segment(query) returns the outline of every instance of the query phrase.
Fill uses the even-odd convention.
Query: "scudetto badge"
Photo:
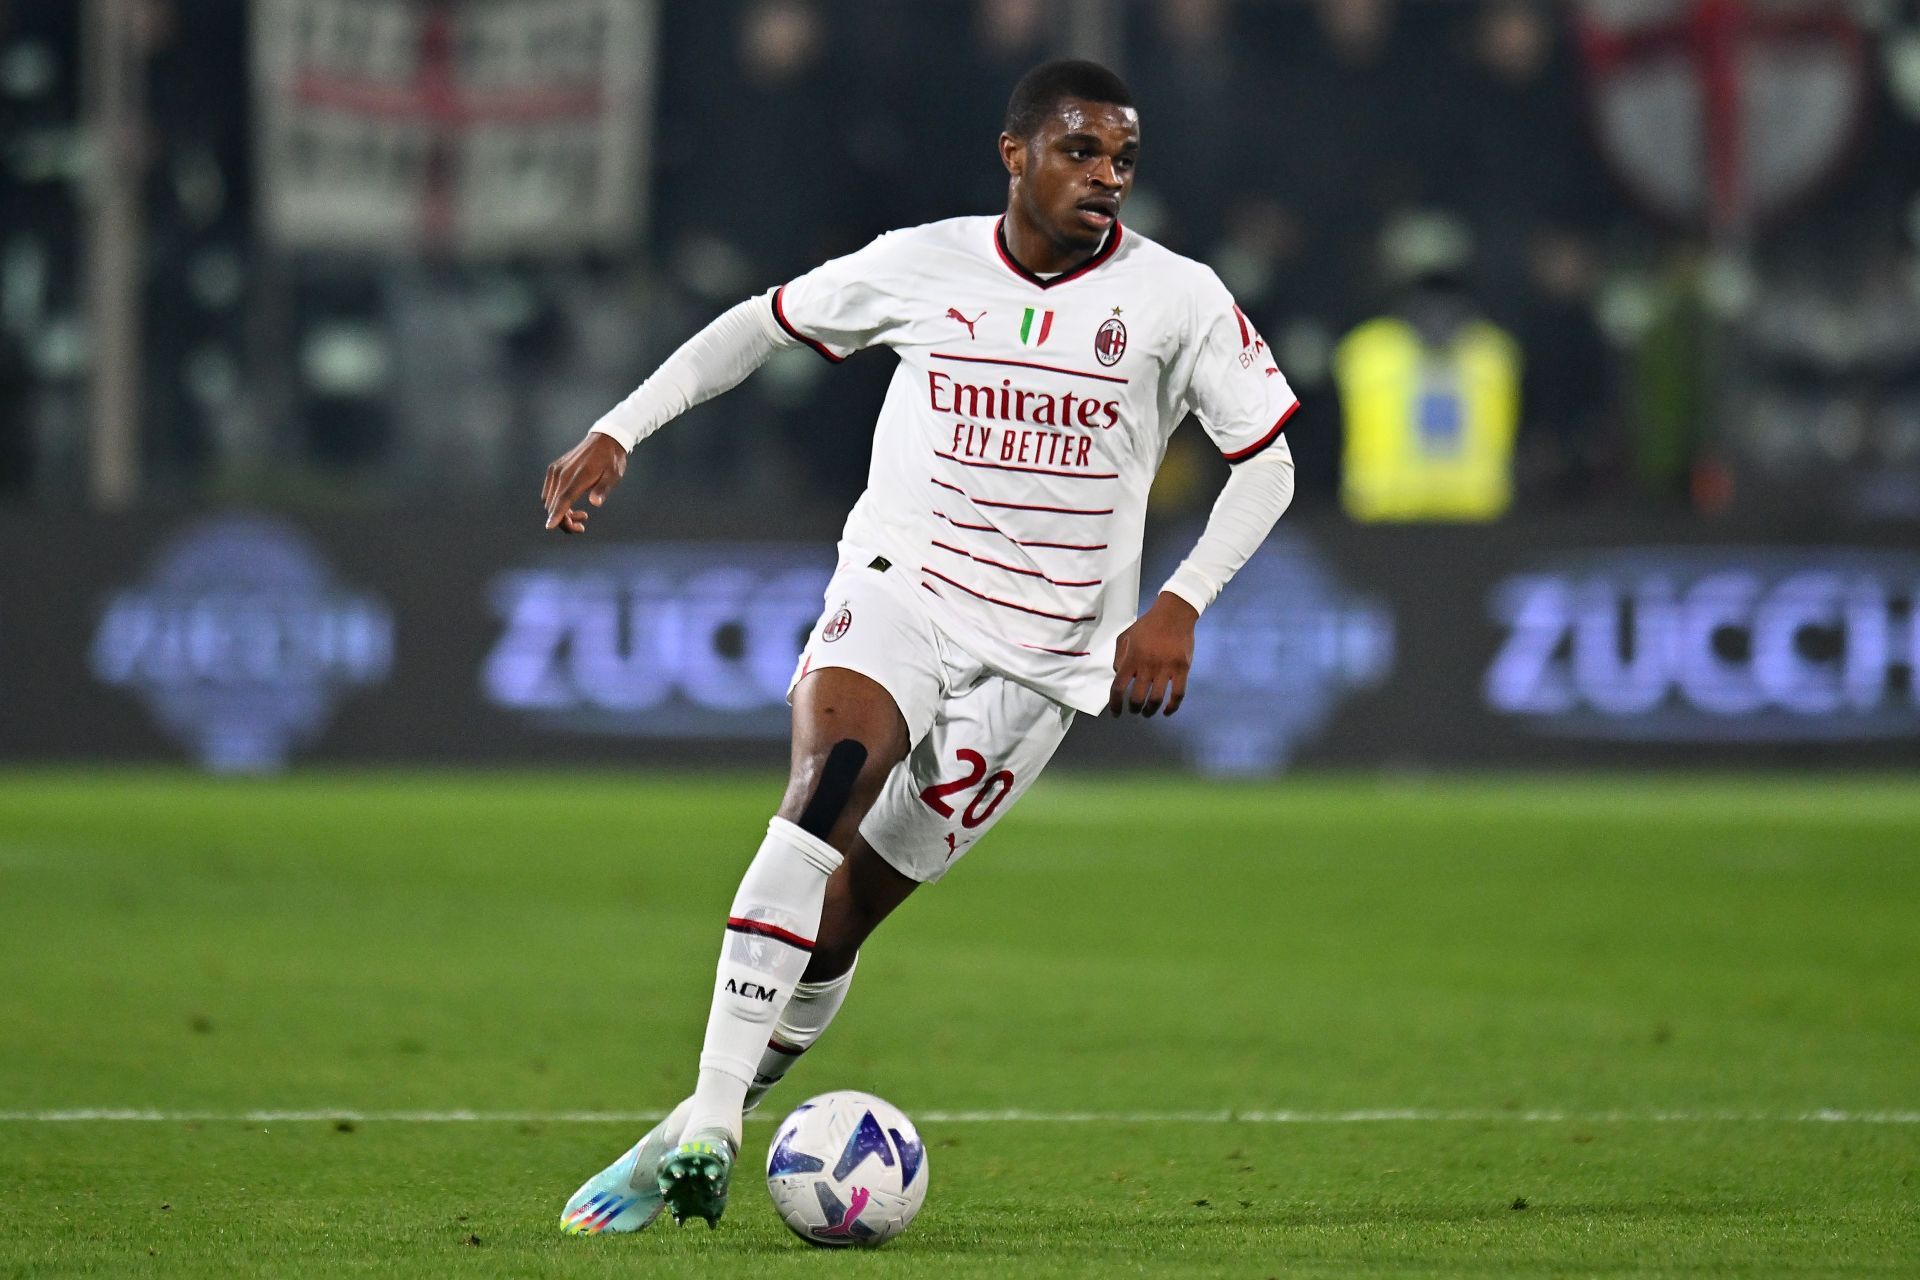
[[[1099,328],[1094,339],[1094,348],[1097,359],[1104,366],[1112,366],[1122,358],[1127,344],[1127,333],[1125,325],[1118,317],[1107,319]]]
[[[843,607],[823,626],[821,634],[823,641],[831,643],[844,636],[850,628],[852,619],[850,609]]]

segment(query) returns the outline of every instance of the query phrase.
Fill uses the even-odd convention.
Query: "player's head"
[[[1139,145],[1139,121],[1130,90],[1116,74],[1094,62],[1062,59],[1037,66],[1019,81],[1010,98],[1000,141],[1001,155],[1010,175],[1010,206],[1018,206],[1028,221],[1063,247],[1095,248],[1107,234],[1131,188]]]

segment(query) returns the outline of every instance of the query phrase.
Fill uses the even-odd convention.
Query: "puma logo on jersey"
[[[947,318],[955,320],[966,326],[969,333],[970,340],[976,339],[975,326],[986,314],[984,310],[979,316],[969,319],[955,308],[949,308],[946,314]]]

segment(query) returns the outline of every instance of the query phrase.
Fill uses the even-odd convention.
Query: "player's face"
[[[1033,136],[1024,140],[1001,136],[1002,157],[1014,179],[1012,196],[1029,222],[1060,247],[1088,251],[1097,248],[1117,220],[1121,205],[1130,192],[1139,148],[1139,118],[1134,108],[1067,98]]]

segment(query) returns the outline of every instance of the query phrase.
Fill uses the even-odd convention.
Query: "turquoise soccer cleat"
[[[719,1129],[710,1129],[690,1136],[665,1156],[658,1168],[658,1193],[678,1225],[694,1217],[705,1218],[710,1228],[716,1226],[726,1207],[731,1171],[736,1152],[731,1136]]]
[[[660,1123],[627,1152],[580,1187],[568,1201],[560,1221],[561,1231],[571,1235],[635,1232],[645,1229],[660,1215],[663,1205],[658,1176],[662,1160],[674,1148],[679,1135],[671,1117]]]

